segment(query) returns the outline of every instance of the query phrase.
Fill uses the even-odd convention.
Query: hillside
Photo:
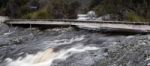
[[[32,19],[41,18],[52,19],[50,18],[57,19],[64,19],[62,18],[68,19],[66,18],[72,19],[77,18],[77,14],[80,13],[85,13],[90,10],[92,10],[96,11],[97,15],[100,16],[104,15],[109,14],[115,19],[120,20],[139,21],[150,21],[150,0],[1,0],[0,3],[0,15],[3,15],[8,16],[12,18],[27,18]]]
[[[123,20],[138,21],[150,21],[150,0],[93,0],[92,4],[91,9],[94,9],[97,13],[99,16],[105,14],[111,14],[116,17],[117,17],[118,20]]]

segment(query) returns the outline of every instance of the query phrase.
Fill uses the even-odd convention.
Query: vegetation
[[[90,8],[96,11],[99,16],[106,14],[113,14],[113,15],[118,17],[118,20],[123,20],[138,21],[148,21],[150,18],[150,0],[92,0],[92,3]]]
[[[118,20],[122,20],[137,21],[150,21],[150,0],[0,0],[0,15],[3,15],[8,16],[12,18],[25,18],[34,19],[38,18],[45,19],[51,18],[56,19],[68,19],[66,18],[72,19],[77,18],[77,14],[80,13],[85,13],[90,10],[92,10],[96,11],[97,15],[100,16],[108,14],[110,14]]]
[[[71,18],[76,18],[77,14],[77,11],[80,6],[80,2],[78,1],[62,0],[8,0],[7,2],[5,1],[1,1],[0,3],[4,3],[0,6],[0,15],[4,15],[8,16],[12,18],[28,18],[32,19],[37,18],[53,18],[57,19],[68,18],[73,19]]]

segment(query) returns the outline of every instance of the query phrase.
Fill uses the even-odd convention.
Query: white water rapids
[[[5,30],[1,30],[1,34],[0,36],[1,40],[0,42],[6,44],[6,46],[9,44],[7,48],[6,47],[7,52],[6,54],[4,53],[2,54],[6,55],[7,54],[7,56],[3,59],[4,63],[0,64],[0,66],[52,66],[55,64],[55,60],[58,65],[57,60],[59,63],[59,59],[61,61],[66,61],[70,60],[71,57],[77,54],[86,53],[87,52],[91,52],[91,50],[99,50],[100,48],[94,46],[96,45],[89,45],[87,44],[85,38],[88,38],[85,32],[80,31],[78,32],[74,31],[72,28],[56,29],[48,29],[44,31],[41,31],[35,28],[27,28],[10,27],[4,25]],[[93,56],[95,57],[93,54],[92,59],[91,58],[90,53],[89,56],[86,57],[84,56],[84,59],[80,61],[82,62],[87,61],[88,58],[89,60],[89,62],[85,63],[85,66],[89,63],[90,64],[94,63],[93,62]],[[96,57],[101,57],[101,55],[97,55]],[[83,55],[79,57],[77,58],[82,58]],[[89,43],[89,44],[93,44],[94,43]],[[2,25],[1,25],[2,27],[4,26]],[[43,50],[44,51],[42,51],[39,50]],[[99,52],[96,53],[99,54]],[[32,52],[33,50],[33,54]],[[85,55],[87,54],[83,54]],[[73,60],[75,60],[74,58]],[[65,64],[64,66],[66,66]],[[5,45],[4,46],[5,48]],[[56,50],[58,51],[55,51]]]
[[[79,44],[77,45],[70,47],[72,48],[65,49],[59,50],[61,51],[54,52],[54,49],[50,48],[44,51],[39,52],[36,54],[27,54],[26,57],[20,57],[16,60],[10,59],[12,58],[8,58],[6,59],[7,65],[5,66],[51,66],[51,64],[52,64],[54,60],[64,60],[64,62],[67,58],[76,53],[79,53],[91,50],[96,50],[100,49],[96,47],[84,46]],[[43,44],[47,44],[51,46],[57,46],[71,44],[74,42],[78,41],[82,41],[84,38],[84,36],[77,36],[75,37],[74,37],[70,39],[63,39],[52,41],[47,41],[43,42]]]
[[[73,47],[69,49],[65,50],[62,50],[58,52],[53,52],[53,49],[50,48],[45,51],[37,53],[38,54],[32,55],[27,55],[26,57],[22,58],[18,58],[17,60],[13,60],[9,58],[7,59],[6,59],[8,63],[7,66],[51,66],[52,62],[57,59],[60,60],[64,60],[73,54],[76,53],[84,52],[90,50],[95,50],[99,49],[96,47],[92,47],[86,46],[82,47],[84,46],[80,46],[76,47]]]

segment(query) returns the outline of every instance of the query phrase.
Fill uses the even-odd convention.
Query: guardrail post
[[[2,24],[2,20],[0,20],[0,24]]]
[[[69,29],[71,26],[71,22],[69,22]]]
[[[32,26],[33,25],[29,24],[30,26],[29,27],[31,31]]]

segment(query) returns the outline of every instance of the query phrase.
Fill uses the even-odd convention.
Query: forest
[[[109,14],[115,18],[113,19],[116,19],[122,21],[126,20],[127,21],[150,21],[150,0],[0,0],[0,15],[3,16],[9,16],[10,18],[14,18],[31,19],[76,19],[78,13],[86,13],[91,10],[95,11],[98,17],[104,15]]]

